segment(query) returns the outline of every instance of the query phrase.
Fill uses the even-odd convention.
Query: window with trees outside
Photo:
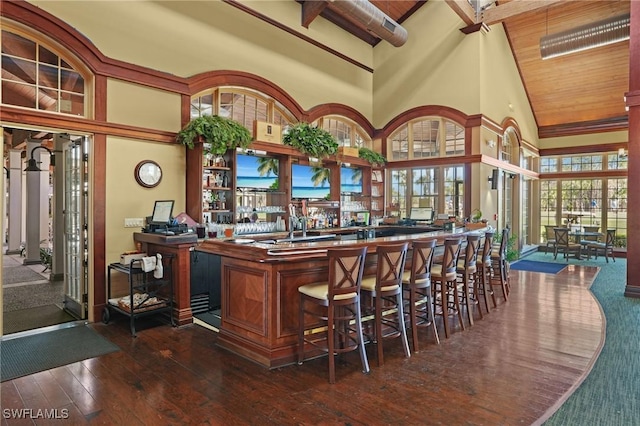
[[[569,225],[580,226],[591,225],[600,227],[600,232],[604,234],[607,229],[616,229],[616,247],[626,247],[627,225],[627,178],[606,177],[606,170],[623,170],[627,168],[627,159],[615,153],[579,155],[541,158],[540,167],[541,174],[548,173],[576,173],[588,171],[605,171],[605,177],[582,179],[560,179],[546,180],[543,176],[540,183],[541,191],[541,230],[540,234],[544,240],[544,225],[568,225],[567,218],[573,218]]]
[[[390,206],[389,213],[400,218],[410,217],[410,207],[432,207],[436,213],[441,213],[456,216],[462,216],[464,212],[464,168],[460,166],[449,166],[445,167],[414,168],[400,169],[390,169],[387,190]]]

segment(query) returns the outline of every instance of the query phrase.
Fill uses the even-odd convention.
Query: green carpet
[[[584,260],[570,259],[569,264],[602,267],[590,289],[602,307],[606,320],[606,333],[605,344],[592,370],[581,385],[567,400],[544,424],[548,426],[588,425],[592,426],[601,425],[606,426],[635,425],[640,424],[640,362],[640,299],[636,299],[624,297],[627,260],[617,258],[615,262],[606,263],[602,256],[597,260]],[[527,257],[528,260],[554,262],[553,258],[548,254],[536,253]],[[566,264],[566,259],[557,259],[556,263]]]
[[[117,346],[98,334],[87,326],[82,325],[1,341],[0,345],[0,377],[2,382],[46,370],[114,352],[120,350]]]
[[[3,335],[6,335],[23,331],[74,321],[75,318],[62,309],[55,305],[47,305],[37,307],[5,312],[3,312]]]

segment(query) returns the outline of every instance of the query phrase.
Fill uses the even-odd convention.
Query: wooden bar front
[[[299,298],[298,287],[305,284],[326,280],[328,276],[327,249],[335,247],[350,247],[369,246],[364,275],[375,274],[376,246],[380,244],[431,238],[436,238],[440,244],[448,237],[467,234],[464,229],[451,232],[438,231],[359,240],[342,240],[308,243],[265,244],[259,243],[243,244],[235,243],[231,240],[206,240],[197,249],[221,256],[221,323],[218,344],[240,355],[253,360],[266,367],[273,368],[296,362]]]

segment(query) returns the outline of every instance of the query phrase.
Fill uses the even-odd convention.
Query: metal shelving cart
[[[130,317],[130,328],[132,336],[136,338],[135,320],[140,317],[167,313],[172,326],[176,326],[173,314],[174,304],[173,277],[173,266],[174,255],[161,253],[163,270],[162,278],[155,278],[153,271],[145,272],[142,268],[139,260],[133,260],[127,265],[119,263],[112,263],[108,265],[107,289],[107,296],[108,302],[103,310],[102,319],[105,324],[109,324],[113,311]],[[111,276],[112,270],[128,275],[129,295],[118,298],[111,298]]]

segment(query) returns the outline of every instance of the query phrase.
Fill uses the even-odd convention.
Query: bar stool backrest
[[[430,280],[433,257],[437,241],[435,239],[431,240],[419,240],[413,241],[412,245],[411,276],[410,281],[413,283]]]
[[[401,287],[402,279],[408,248],[408,242],[390,244],[378,245],[376,251],[378,257],[377,270],[376,291],[383,291]]]
[[[485,233],[485,237],[482,254],[481,255],[481,262],[486,263],[490,261],[491,253],[493,244],[494,234],[496,234],[492,231],[486,231]]]
[[[329,259],[329,276],[328,299],[335,302],[342,301],[346,303],[352,303],[352,299],[360,294],[360,289],[364,268],[367,246],[353,249],[330,249],[326,251]]]
[[[465,254],[465,261],[464,266],[465,268],[476,265],[477,257],[479,249],[480,243],[480,235],[467,234],[467,244]]]
[[[444,246],[444,251],[442,263],[442,276],[456,275],[457,265],[459,254],[461,247],[462,237],[456,238],[449,238],[445,239]]]

